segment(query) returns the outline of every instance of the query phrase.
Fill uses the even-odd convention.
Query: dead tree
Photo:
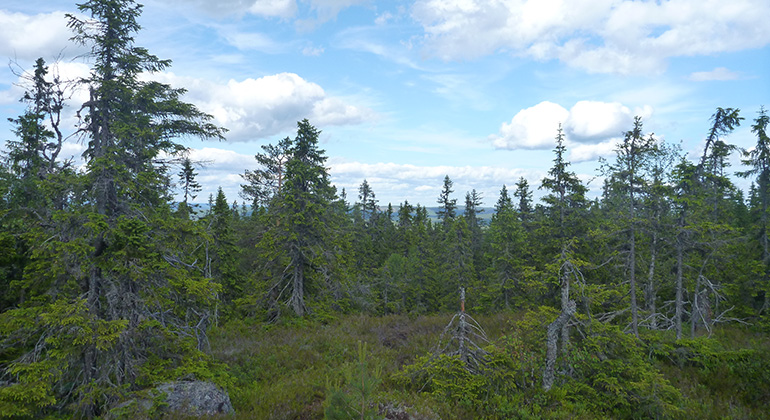
[[[486,357],[488,353],[476,343],[490,343],[484,330],[475,319],[465,312],[465,287],[460,287],[461,307],[460,312],[454,315],[442,334],[436,349],[435,355],[445,354],[451,356],[458,356],[463,363],[467,371],[472,374],[477,374],[481,372],[486,363]]]
[[[555,367],[557,355],[557,350],[559,335],[560,331],[566,326],[569,320],[576,312],[576,304],[574,300],[570,300],[555,321],[550,324],[547,328],[547,338],[546,342],[547,346],[546,364],[543,376],[543,387],[547,392],[552,387],[555,376]],[[562,342],[563,347],[566,343]]]

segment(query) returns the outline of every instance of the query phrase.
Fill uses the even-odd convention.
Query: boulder
[[[196,381],[192,382],[175,382],[163,384],[156,388],[155,392],[166,394],[165,402],[167,405],[166,410],[194,416],[221,414],[229,414],[234,412],[229,396],[226,392],[210,382]]]
[[[213,383],[201,381],[180,381],[165,383],[143,394],[147,397],[133,399],[125,402],[112,409],[107,418],[117,419],[128,418],[134,419],[157,418],[159,413],[175,413],[184,416],[198,416],[235,413],[228,394]]]

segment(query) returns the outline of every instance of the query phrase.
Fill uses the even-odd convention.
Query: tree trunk
[[[699,297],[700,297],[701,277],[699,274],[697,277],[695,286],[693,294],[693,301],[691,305],[691,338],[695,338],[697,327],[698,319],[702,316],[700,312],[701,310],[700,306],[701,304]]]
[[[656,297],[656,290],[654,282],[654,278],[657,248],[657,232],[653,232],[653,235],[651,249],[651,257],[648,275],[648,279],[645,298],[646,298],[648,310],[651,317],[651,321],[650,325],[651,329],[656,330],[658,329],[657,320]]]
[[[299,317],[304,315],[305,304],[304,306],[303,273],[301,267],[295,265],[294,272],[292,279],[293,283],[292,286],[291,307]]]
[[[678,340],[682,338],[682,326],[683,304],[683,247],[681,233],[677,235],[676,246],[676,257],[677,261],[676,278],[675,316],[675,321],[676,339]]]
[[[631,213],[632,219],[630,233],[630,241],[629,272],[630,291],[632,322],[632,329],[633,333],[637,338],[639,337],[638,330],[638,312],[636,292],[636,287],[635,268],[636,264],[635,245],[635,233],[633,217],[633,210]]]
[[[767,228],[768,224],[767,217],[768,206],[767,199],[767,186],[762,183],[760,185],[760,192],[762,199],[761,226],[760,228],[761,234],[761,242],[763,249],[763,262],[765,285],[764,303],[760,311],[761,314],[770,309],[770,288],[768,288],[768,284],[770,281],[770,244],[768,244],[768,235]]]
[[[570,293],[570,282],[569,273],[564,273],[562,270],[561,277],[561,304],[562,312],[567,311],[570,303],[569,295]],[[562,352],[565,356],[568,350],[569,340],[569,328],[566,322],[561,327]],[[562,258],[566,261],[566,253],[564,249],[562,251]]]
[[[559,331],[562,330],[576,310],[576,303],[573,301],[569,301],[562,311],[558,318],[547,327],[547,339],[546,343],[547,347],[546,361],[546,365],[543,376],[543,389],[547,391],[552,387],[555,377],[555,369]]]

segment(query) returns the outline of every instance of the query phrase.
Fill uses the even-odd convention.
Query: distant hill
[[[210,209],[210,204],[207,202],[203,203],[192,203],[188,204],[193,210],[198,217],[206,216]],[[480,210],[479,217],[486,222],[490,221],[494,212],[494,208],[488,207],[482,207]],[[426,207],[428,217],[432,220],[437,220],[440,207]],[[465,210],[464,206],[458,206],[457,213],[458,216],[462,216]],[[395,222],[397,215],[398,205],[394,206],[393,205],[394,213],[393,217]],[[246,215],[251,215],[251,206],[247,206]],[[379,208],[381,212],[387,211],[387,206],[380,206]],[[241,208],[239,203],[238,208],[240,214]]]

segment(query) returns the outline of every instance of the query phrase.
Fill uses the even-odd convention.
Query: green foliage
[[[345,379],[345,386],[339,383],[333,384],[327,384],[327,397],[324,403],[324,419],[332,420],[375,419],[378,411],[372,404],[372,400],[375,389],[380,382],[381,368],[376,365],[373,370],[369,368],[366,343],[358,342],[358,357],[355,365],[349,367],[344,371]]]
[[[81,356],[81,349],[86,346],[92,346],[101,351],[108,351],[115,347],[121,334],[125,332],[127,323],[123,320],[107,321],[93,317],[89,312],[83,299],[79,299],[71,302],[61,299],[49,304],[30,308],[16,309],[4,312],[0,318],[0,334],[5,348],[10,340],[26,349],[33,349],[30,357],[17,358],[9,363],[6,372],[14,380],[8,385],[0,388],[0,407],[4,408],[0,412],[10,417],[19,416],[37,416],[48,408],[64,402],[59,396],[61,383],[74,380],[71,368]]]
[[[615,418],[633,418],[640,414],[645,417],[664,418],[675,417],[682,414],[681,403],[681,393],[667,381],[657,369],[646,360],[644,346],[633,336],[622,332],[619,328],[598,323],[591,323],[589,335],[570,351],[570,355],[566,363],[573,370],[572,377],[562,385],[567,397],[575,401],[585,401],[590,409]]]
[[[713,393],[721,393],[727,390],[731,399],[736,399],[748,407],[763,410],[770,410],[770,355],[764,349],[756,347],[731,349],[720,342],[712,339],[702,338],[680,340],[670,345],[670,350],[665,356],[667,361],[680,368],[692,367],[697,369],[699,382]]]

